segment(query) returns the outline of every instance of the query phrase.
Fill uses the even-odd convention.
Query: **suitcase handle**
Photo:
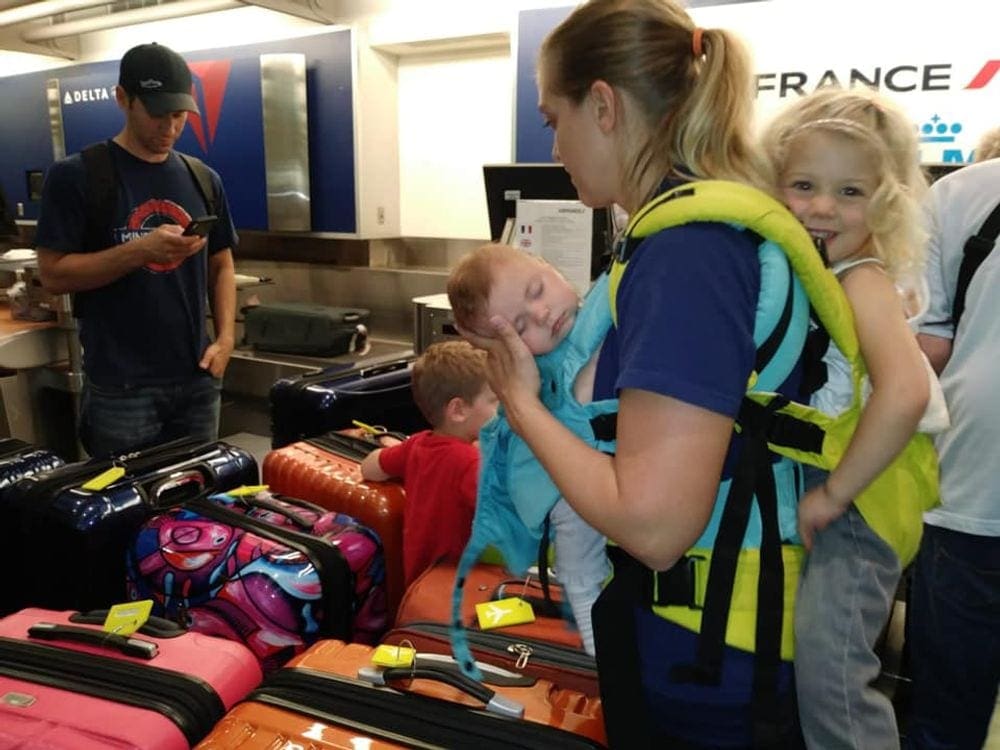
[[[174,507],[205,493],[206,485],[210,483],[206,478],[207,471],[200,466],[194,468],[176,472],[155,482],[147,490],[147,496],[153,508],[158,509]]]
[[[564,614],[560,604],[551,598],[547,599],[543,596],[533,596],[523,592],[525,588],[525,581],[510,581],[499,584],[489,599],[494,600],[500,600],[512,596],[520,599],[530,604],[536,616],[540,616],[557,619],[564,619]],[[537,587],[535,583],[528,586]],[[509,588],[514,590],[509,592]]]
[[[323,450],[329,451],[360,462],[371,452],[381,447],[381,444],[369,438],[362,438],[335,432],[330,432],[310,438],[305,441]]]
[[[150,616],[137,632],[152,637],[163,639],[172,638],[184,635],[188,631],[185,627],[171,620],[155,616]],[[69,618],[70,622],[77,624],[104,625],[109,610],[104,609],[73,613]]]
[[[377,686],[388,686],[389,681],[417,679],[428,679],[444,683],[456,688],[484,703],[487,711],[503,716],[523,719],[525,710],[523,705],[495,692],[484,685],[464,675],[455,673],[431,666],[418,665],[411,668],[390,668],[362,667],[357,674],[359,679]]]
[[[289,520],[296,526],[303,530],[307,531],[312,529],[314,523],[302,515],[271,500],[252,497],[236,497],[235,499],[240,503],[250,508],[257,508],[275,513]]]
[[[158,645],[152,642],[81,627],[43,622],[28,627],[28,637],[41,640],[64,641],[117,650],[125,655],[150,660],[158,655]]]
[[[358,371],[358,376],[363,379],[372,377],[408,368],[413,362],[409,360],[402,360],[360,369]]]

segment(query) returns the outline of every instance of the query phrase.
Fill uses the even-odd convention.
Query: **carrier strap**
[[[783,616],[784,573],[778,517],[777,496],[766,436],[774,411],[785,405],[788,400],[778,396],[764,407],[745,398],[738,418],[744,438],[742,453],[733,477],[712,553],[712,561],[707,584],[695,663],[673,667],[670,675],[675,681],[717,686],[721,681],[726,631],[738,560],[755,496],[761,516],[762,530],[754,658],[755,662],[752,707],[754,748],[776,748],[782,736],[782,729],[777,685]]]

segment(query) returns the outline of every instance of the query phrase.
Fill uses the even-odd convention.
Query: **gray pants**
[[[795,673],[802,728],[808,748],[820,750],[880,750],[899,747],[899,737],[891,701],[871,685],[880,672],[880,661],[873,647],[887,621],[901,574],[900,562],[891,548],[872,530],[852,504],[848,511],[816,536],[803,570],[795,613]]]

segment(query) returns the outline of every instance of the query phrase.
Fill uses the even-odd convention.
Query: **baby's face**
[[[526,254],[523,258],[512,259],[497,265],[494,271],[495,279],[487,305],[486,319],[498,315],[510,322],[533,355],[551,352],[571,330],[579,307],[579,298],[574,288],[553,266]]]

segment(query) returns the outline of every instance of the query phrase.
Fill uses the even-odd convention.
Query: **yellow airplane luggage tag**
[[[269,489],[269,485],[264,484],[260,485],[251,485],[253,486],[244,485],[227,491],[226,494],[235,497],[255,496],[262,491],[265,491]]]
[[[109,610],[103,625],[103,631],[122,636],[130,636],[142,627],[150,617],[154,600],[148,599],[138,601],[119,604],[112,606]]]
[[[106,488],[125,475],[125,468],[121,466],[113,466],[97,475],[81,485],[81,489],[87,491],[96,492]]]
[[[526,601],[517,597],[508,597],[508,598],[480,603],[475,606],[480,629],[484,630],[527,623],[534,622],[535,616],[531,605]]]
[[[416,651],[412,644],[408,645],[410,641],[403,641],[400,645],[382,644],[376,647],[372,654],[371,661],[373,665],[389,668],[410,667],[413,663],[416,655]]]

